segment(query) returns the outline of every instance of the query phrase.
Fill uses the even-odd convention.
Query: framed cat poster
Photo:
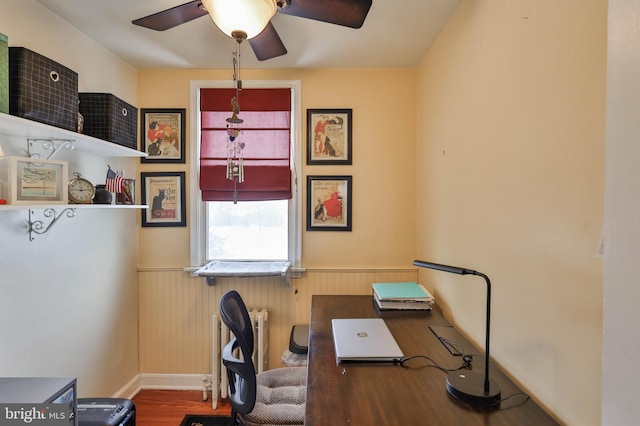
[[[186,109],[141,109],[141,131],[140,140],[141,145],[140,150],[147,153],[147,157],[141,158],[141,162],[146,163],[185,163],[185,113]]]
[[[141,175],[141,192],[143,203],[147,205],[147,208],[142,210],[142,227],[186,227],[185,172],[143,172]]]
[[[307,165],[352,165],[352,109],[307,109]]]

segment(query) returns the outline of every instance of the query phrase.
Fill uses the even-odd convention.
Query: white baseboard
[[[142,389],[160,389],[183,390],[202,390],[203,386],[203,376],[208,381],[212,378],[207,374],[140,374]]]
[[[174,390],[203,390],[203,383],[207,383],[211,380],[211,376],[207,374],[138,374],[123,387],[112,396],[115,398],[123,398],[132,399],[140,390],[145,389]],[[207,381],[202,381],[204,377]]]
[[[140,375],[138,374],[132,379],[123,387],[116,392],[112,397],[115,398],[122,398],[131,399],[142,389],[140,381]]]

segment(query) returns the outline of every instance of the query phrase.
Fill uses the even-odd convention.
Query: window
[[[228,89],[230,81],[193,81],[191,85],[191,159],[190,191],[191,215],[191,267],[200,266],[211,260],[290,260],[292,267],[300,266],[300,242],[301,236],[300,213],[301,203],[296,174],[299,169],[301,156],[300,81],[243,81],[243,89],[289,88],[291,106],[290,123],[290,134],[287,128],[290,150],[286,163],[287,182],[291,184],[291,198],[273,200],[271,194],[263,195],[260,201],[244,201],[253,197],[255,188],[252,184],[244,185],[248,180],[237,186],[237,205],[230,201],[202,201],[201,181],[222,178],[211,186],[217,188],[226,187],[228,195],[214,195],[205,188],[204,199],[233,200],[233,183],[225,179],[226,162],[223,166],[219,160],[226,159],[226,154],[201,152],[200,145],[201,138],[217,138],[207,134],[210,123],[205,123],[205,130],[201,130],[204,120],[200,115],[201,89],[208,88]],[[198,160],[202,154],[205,158],[204,163],[210,167],[202,171]],[[282,176],[281,172],[274,173],[272,168],[263,174],[270,179],[275,175]],[[225,118],[231,115],[230,99],[226,99],[228,109],[223,113]],[[245,177],[252,166],[248,158],[245,163]],[[280,154],[277,159],[270,159],[268,166],[273,166],[273,161],[283,164]],[[250,112],[243,113],[243,105],[241,101],[240,106],[240,117],[245,118]],[[251,117],[246,128],[252,128]],[[251,106],[245,108],[250,111]]]
[[[235,203],[231,202],[207,202],[208,239],[206,247],[208,260],[288,260],[288,200],[272,200],[270,201],[248,201]]]

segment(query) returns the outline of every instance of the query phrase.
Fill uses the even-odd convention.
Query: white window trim
[[[234,82],[229,80],[191,80],[190,85],[190,156],[191,160],[189,173],[190,237],[190,266],[190,270],[197,269],[206,264],[206,227],[205,206],[201,199],[201,194],[199,186],[200,172],[198,165],[198,160],[200,156],[200,128],[199,97],[201,88],[234,88]],[[290,224],[294,227],[294,232],[290,233],[289,248],[289,259],[293,271],[301,267],[302,209],[302,196],[300,186],[302,148],[301,119],[301,80],[242,80],[243,88],[278,88],[287,87],[293,89],[291,130],[294,144],[293,155],[293,180],[292,184],[293,202],[289,203]]]

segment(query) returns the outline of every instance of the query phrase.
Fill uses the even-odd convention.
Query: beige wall
[[[293,279],[293,291],[288,290],[280,279],[221,280],[215,287],[207,287],[203,280],[191,278],[180,269],[189,266],[189,228],[140,228],[140,257],[141,367],[143,372],[203,373],[209,371],[210,313],[216,308],[222,290],[236,287],[252,306],[272,309],[270,365],[275,365],[287,344],[290,328],[295,323],[308,323],[311,295],[315,293],[370,293],[372,279],[401,280],[416,280],[416,272],[410,268],[415,252],[415,128],[415,70],[409,69],[330,69],[326,70],[242,70],[243,80],[300,80],[302,87],[303,146],[306,140],[306,108],[353,108],[353,166],[303,166],[298,182],[303,196],[303,212],[306,212],[306,175],[353,175],[353,232],[302,232],[302,266],[308,269],[301,279]],[[190,115],[189,82],[193,80],[230,80],[232,74],[230,70],[139,70],[138,104],[142,108],[186,108]],[[195,339],[196,355],[181,357],[162,356],[165,347],[178,348],[182,339]],[[188,158],[187,165],[141,164],[141,171],[187,171],[193,159]],[[150,321],[151,317],[164,318],[173,324],[188,323],[189,334],[182,335],[181,328],[167,327],[164,321]],[[197,143],[188,128],[188,144]],[[176,297],[184,304],[177,306],[173,302]],[[198,195],[189,193],[188,200]],[[303,147],[302,158],[307,158]]]
[[[411,264],[415,251],[415,127],[415,69],[356,69],[330,70],[242,70],[243,80],[302,80],[303,146],[306,140],[306,108],[353,108],[353,166],[303,166],[299,183],[303,197],[303,211],[306,211],[306,175],[353,175],[353,232],[303,232],[302,263],[304,267],[354,268],[373,267],[406,267]],[[140,70],[138,90],[139,108],[189,108],[189,80],[230,80],[232,74],[230,70]],[[189,265],[189,228],[150,229],[140,229],[141,245],[139,264],[144,267],[174,266],[184,267]],[[187,171],[192,159],[186,165],[172,165],[142,164],[141,171],[174,170]],[[198,143],[188,130],[188,144]],[[302,151],[302,159],[306,158],[306,151]],[[189,200],[196,195],[189,194]]]
[[[596,256],[603,217],[604,148],[607,2],[603,0],[523,1],[464,1],[419,68],[418,100],[418,258],[466,267],[486,273],[493,280],[492,355],[535,397],[569,425],[598,425],[600,418],[600,373],[602,333],[602,264]],[[482,279],[420,270],[420,280],[431,283],[437,300],[455,323],[479,343],[484,341],[484,310],[485,286]]]

